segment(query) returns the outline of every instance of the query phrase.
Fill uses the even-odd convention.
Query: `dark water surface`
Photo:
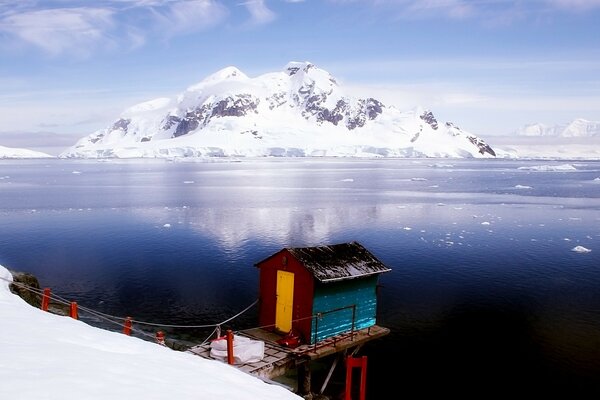
[[[272,160],[229,162],[111,161],[107,162],[62,160],[0,161],[0,264],[12,270],[31,272],[56,293],[105,313],[170,324],[211,324],[225,320],[253,302],[258,295],[258,273],[254,264],[284,247],[306,246],[359,241],[394,271],[381,275],[378,323],[391,329],[391,334],[364,347],[361,353],[369,356],[368,398],[421,398],[435,395],[483,398],[554,395],[582,398],[600,395],[600,161],[413,160]],[[167,335],[194,342],[203,340],[210,330],[166,329]],[[232,330],[256,326],[255,307],[231,323]],[[586,253],[572,251],[577,245],[593,250]],[[103,326],[102,320],[87,319],[88,323]]]

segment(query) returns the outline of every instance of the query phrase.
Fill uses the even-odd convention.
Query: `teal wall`
[[[377,274],[369,277],[352,279],[338,282],[316,284],[313,302],[313,315],[356,304],[354,330],[366,328],[375,325],[377,304],[376,294]],[[349,332],[352,328],[352,308],[347,308],[339,311],[323,314],[321,318],[313,318],[312,325],[311,344],[325,339],[343,332]]]

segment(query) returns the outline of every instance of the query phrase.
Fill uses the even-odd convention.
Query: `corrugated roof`
[[[313,274],[315,278],[321,282],[328,282],[365,276],[391,271],[372,254],[357,242],[354,242],[322,246],[299,248],[286,248],[295,257]]]

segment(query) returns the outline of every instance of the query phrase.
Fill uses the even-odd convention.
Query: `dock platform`
[[[233,365],[241,370],[257,377],[270,380],[286,374],[290,370],[295,368],[299,365],[335,354],[344,352],[350,349],[357,348],[372,340],[388,335],[390,329],[375,325],[364,329],[343,333],[314,344],[304,344],[292,349],[276,342],[283,336],[263,329],[252,329],[237,333],[236,335],[244,336],[251,339],[263,341],[265,345],[264,356],[262,360],[254,363],[238,364]],[[186,351],[208,359],[215,359],[210,356],[210,343],[194,346]]]

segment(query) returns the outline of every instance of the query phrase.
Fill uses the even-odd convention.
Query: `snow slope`
[[[12,148],[8,147],[0,146],[0,159],[13,159],[36,158],[55,158],[54,156],[44,153],[26,149],[18,148]]]
[[[581,118],[577,118],[569,123],[549,126],[541,123],[527,124],[516,131],[516,135],[518,136],[541,137],[539,136],[549,137],[581,138],[590,137],[600,137],[600,121],[591,121]]]
[[[481,139],[460,129],[452,123],[439,123],[431,112],[421,109],[402,112],[370,97],[356,99],[346,95],[334,77],[310,62],[290,62],[283,70],[251,78],[235,67],[224,68],[192,86],[175,98],[160,98],[136,105],[124,111],[111,126],[88,135],[58,156],[63,158],[142,157],[274,156],[427,157],[495,157],[494,151]]]
[[[490,144],[493,146],[498,158],[531,159],[554,159],[577,160],[600,160],[600,136],[594,137],[561,137],[547,136],[541,137],[507,136],[490,138]]]
[[[209,360],[187,353],[175,351],[159,345],[129,336],[92,327],[80,321],[48,313],[32,307],[10,292],[6,280],[0,280],[0,318],[2,330],[0,337],[0,399],[89,400],[123,399],[136,400],[194,399],[269,400],[302,399],[283,387],[268,384],[222,362]],[[12,275],[0,265],[0,278],[12,280]]]

